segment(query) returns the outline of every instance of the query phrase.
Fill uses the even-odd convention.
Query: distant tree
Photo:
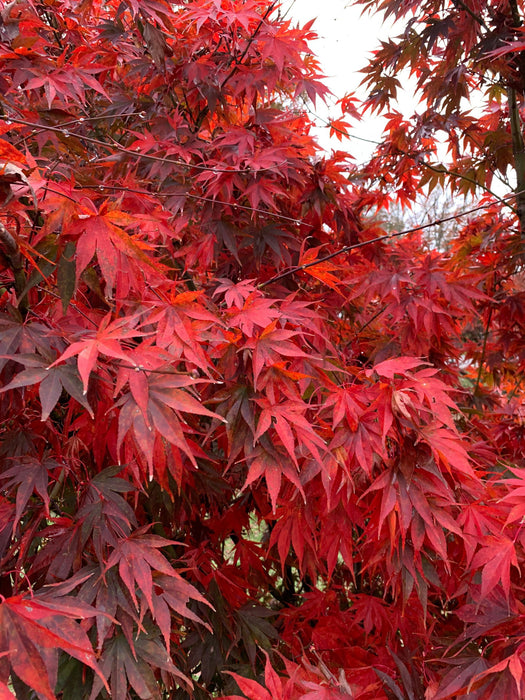
[[[437,187],[429,193],[422,191],[416,194],[414,203],[402,205],[396,201],[388,203],[388,209],[379,211],[379,216],[386,231],[391,232],[398,232],[412,228],[416,229],[422,225],[431,224],[424,231],[423,237],[429,247],[442,252],[446,251],[451,241],[453,241],[461,228],[461,213],[466,209],[475,207],[477,200],[472,198],[453,198],[448,191]],[[453,218],[458,215],[458,219]]]

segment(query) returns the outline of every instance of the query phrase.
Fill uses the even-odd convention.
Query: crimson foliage
[[[297,28],[266,0],[82,0],[14,0],[1,10],[0,137],[1,259],[0,334],[0,698],[88,699],[249,697],[253,700],[379,700],[383,698],[522,698],[525,694],[525,613],[520,576],[525,566],[525,478],[522,386],[525,318],[520,197],[504,200],[489,191],[492,177],[515,165],[519,183],[523,141],[515,117],[523,99],[521,5],[506,0],[488,3],[383,1],[386,12],[415,13],[399,41],[385,44],[367,70],[372,97],[361,108],[348,96],[331,128],[339,133],[364,109],[390,107],[399,69],[408,66],[418,81],[428,109],[407,122],[391,106],[384,140],[367,167],[357,168],[343,151],[324,156],[315,144],[303,103],[324,97],[318,66],[308,49],[312,26]],[[420,231],[392,237],[376,215],[394,199],[410,202],[423,188],[448,183],[456,191],[485,192],[443,254],[429,247]],[[463,96],[485,86],[490,108],[479,118],[461,110]],[[448,133],[452,164],[434,163],[438,130]]]

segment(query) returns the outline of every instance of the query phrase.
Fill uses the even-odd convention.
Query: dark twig
[[[453,0],[453,4],[459,9],[461,9],[471,16],[471,18],[475,20],[479,25],[488,30],[488,27],[483,18],[478,15],[461,0]]]
[[[259,284],[259,289],[295,273],[309,268],[332,259],[340,255],[363,247],[368,245],[415,232],[437,225],[463,217],[494,205],[494,202],[488,202],[452,215],[407,229],[397,232],[387,234],[371,239],[354,244],[346,246],[335,251],[314,261],[293,267]],[[502,199],[507,199],[515,197],[520,193],[511,193]]]
[[[235,167],[222,168],[215,165],[205,165],[190,163],[183,160],[142,153],[128,149],[116,141],[108,142],[88,136],[78,134],[72,131],[66,130],[61,126],[53,126],[29,121],[13,117],[6,117],[0,114],[0,119],[6,121],[31,127],[35,129],[51,131],[67,137],[74,137],[86,142],[97,145],[112,151],[117,151],[137,159],[141,159],[182,166],[191,169],[207,171],[212,170],[215,172],[234,173],[262,172],[272,170],[285,163],[276,163],[275,165],[264,168],[259,168],[255,171],[248,167],[242,168],[233,168]]]
[[[221,91],[237,71],[247,54],[253,42],[257,36],[267,18],[277,4],[277,0],[274,0],[263,15],[257,26],[249,38],[246,46],[239,59],[235,61],[235,64],[230,72],[222,82],[220,87]]]
[[[450,170],[442,165],[436,166],[421,160],[421,164],[425,167],[439,174],[443,173],[451,177],[463,180],[472,184],[482,189],[491,195],[505,206],[509,207],[517,215],[517,209],[507,202],[506,202],[504,197],[501,197],[488,187],[472,178],[460,173]]]

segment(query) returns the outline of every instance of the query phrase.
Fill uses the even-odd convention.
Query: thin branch
[[[385,311],[387,307],[383,306],[365,323],[354,333],[354,339],[357,339],[367,327],[368,327]]]
[[[366,246],[375,243],[416,232],[437,225],[463,217],[494,205],[494,202],[488,202],[452,215],[424,224],[397,232],[386,234],[372,239],[349,245],[309,263],[293,267],[259,284],[257,288],[262,288],[270,284],[280,280],[290,275],[330,260],[340,255]],[[520,193],[511,193],[502,199],[509,199],[517,196]]]
[[[493,196],[511,209],[515,213],[517,213],[516,209],[510,205],[505,203],[503,199],[487,186],[467,176],[451,170],[442,165],[440,167],[434,166],[425,161],[421,160],[413,167],[417,167],[421,165],[438,173],[445,173],[449,176],[467,181],[482,189]],[[358,136],[332,125],[332,122],[320,116],[307,105],[306,101],[304,101],[306,111],[312,116],[333,130],[349,139],[353,139],[378,146],[384,145],[387,141],[379,141]],[[496,171],[490,169],[491,174],[496,177],[504,184],[510,188],[509,183],[504,180]],[[408,152],[400,150],[399,154],[411,156],[412,154]],[[481,145],[475,144],[481,149]]]
[[[282,15],[281,13],[279,18],[284,21],[293,8],[296,2],[296,0],[291,0],[291,3]],[[280,14],[280,9],[279,12]]]
[[[146,154],[131,150],[123,146],[113,139],[111,143],[102,140],[68,131],[61,126],[52,126],[12,117],[7,117],[0,114],[0,120],[23,125],[36,129],[55,132],[67,137],[71,136],[102,147],[112,151],[118,151],[134,158],[182,166],[190,169],[229,173],[249,173],[247,172],[259,173],[265,171],[273,171],[278,167],[286,162],[276,163],[275,165],[263,168],[259,168],[255,170],[248,167],[242,168],[223,168],[212,165],[203,165],[188,163],[183,160]]]
[[[331,128],[331,129],[347,138],[357,140],[379,146],[383,145],[386,141],[379,141],[358,136],[334,126],[330,120],[323,117],[316,113],[309,105],[305,98],[302,99],[306,112],[317,120],[321,122],[326,126]]]
[[[189,193],[182,193],[179,191],[171,191],[155,192],[122,186],[112,185],[84,185],[81,189],[104,190],[120,191],[149,196],[162,197],[179,196],[220,205],[233,207],[251,212],[263,214],[272,218],[275,218],[292,223],[296,225],[305,225],[313,227],[312,225],[305,222],[298,218],[291,217],[267,210],[226,201]],[[64,194],[58,190],[49,189],[49,191],[59,195]]]
[[[98,324],[92,319],[80,308],[75,300],[71,299],[70,304],[75,308],[78,313],[82,316],[96,328],[98,328]],[[36,288],[45,293],[61,301],[61,296],[55,292],[48,288],[45,288],[38,284]]]
[[[495,202],[488,202],[466,210],[407,229],[398,232],[390,233],[359,243],[346,246],[315,261],[291,268],[259,284],[257,287],[261,288],[297,272],[304,270],[343,254],[370,244],[412,233],[460,218],[492,206]],[[186,194],[182,196],[229,206],[233,206],[267,215],[271,217],[283,219],[297,225],[313,226],[305,221],[259,209],[255,209],[230,202],[226,202],[196,195]],[[160,193],[120,186],[102,185],[95,186],[85,186],[84,189],[105,189],[123,191],[151,196],[159,196],[163,197],[182,194],[178,191]],[[519,193],[514,192],[499,199],[503,204],[506,200],[516,197]],[[49,191],[60,196],[70,197],[61,191],[48,188]]]
[[[68,120],[55,126],[61,130],[70,126],[81,124],[87,122],[91,122],[102,121],[108,119],[114,120],[118,118],[136,116],[147,115],[143,110],[138,112],[117,113],[111,115],[87,116],[82,115],[76,118]],[[30,134],[33,136],[43,133],[46,129],[42,128],[37,131],[35,128],[35,133]],[[27,140],[27,135],[22,135],[19,141],[14,144],[16,146],[21,142]],[[5,120],[15,122],[17,118],[12,118],[4,115]],[[78,138],[85,138],[82,136],[78,136]]]
[[[220,86],[221,91],[237,71],[247,54],[253,42],[257,36],[269,15],[277,4],[278,0],[274,0],[267,9],[253,32],[249,38],[246,46],[242,54],[233,67],[230,72],[222,82]]]
[[[483,18],[478,15],[461,0],[452,0],[453,4],[458,8],[463,10],[473,18],[479,25],[488,30],[489,29]]]
[[[514,214],[518,214],[516,208],[506,202],[504,197],[501,197],[487,186],[479,182],[474,179],[460,173],[450,170],[443,165],[435,166],[425,161],[421,161],[421,164],[425,167],[437,173],[441,173],[446,174],[452,177],[464,180],[482,189],[506,206],[512,210]]]

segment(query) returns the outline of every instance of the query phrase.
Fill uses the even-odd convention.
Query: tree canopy
[[[525,364],[525,153],[522,118],[525,102],[524,6],[522,0],[363,0],[364,9],[394,15],[404,27],[399,37],[383,43],[365,69],[366,101],[345,95],[330,128],[342,138],[341,150],[326,154],[317,146],[306,106],[326,97],[321,68],[310,50],[314,23],[301,27],[269,0],[15,0],[0,7],[0,697],[50,700],[247,698],[251,700],[440,700],[465,696],[477,700],[525,697],[525,615],[522,576],[525,571],[525,416],[522,387]],[[458,212],[399,232],[388,226],[389,205],[407,205],[440,186],[453,193]],[[351,158],[351,124],[374,110],[387,115],[386,130],[369,163],[357,166]],[[413,118],[396,110],[396,92],[408,72],[421,99]],[[449,224],[446,245],[437,251],[426,231]],[[464,194],[474,198],[459,211]]]

